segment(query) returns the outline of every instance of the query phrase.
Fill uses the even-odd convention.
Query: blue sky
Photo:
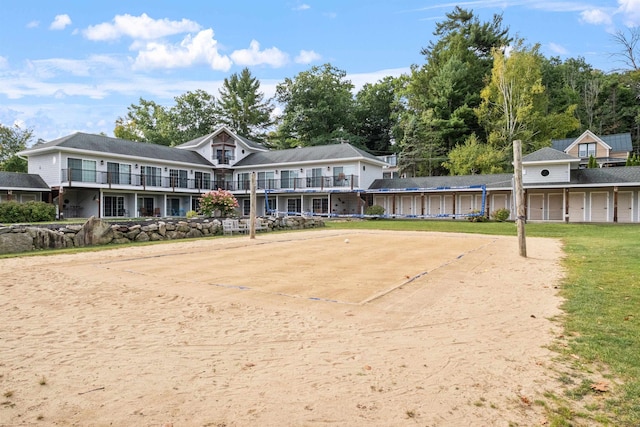
[[[0,123],[32,128],[36,139],[50,140],[78,131],[112,135],[116,118],[126,115],[128,106],[141,98],[172,106],[174,97],[199,88],[216,95],[223,79],[247,67],[259,79],[266,98],[273,95],[277,84],[317,65],[328,63],[344,71],[357,88],[386,76],[406,73],[411,65],[425,63],[420,51],[433,39],[434,25],[457,5],[474,11],[481,20],[489,20],[494,13],[502,13],[511,34],[524,38],[529,44],[540,43],[545,56],[582,57],[596,68],[607,72],[623,66],[610,55],[620,49],[612,40],[612,33],[640,25],[640,0],[547,1],[543,0],[484,0],[453,2],[433,0],[238,0],[232,1],[158,0],[150,1],[128,0],[95,1],[73,0],[2,0],[0,19]]]

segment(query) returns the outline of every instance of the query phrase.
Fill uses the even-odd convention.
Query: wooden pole
[[[526,218],[524,194],[522,179],[522,155],[521,140],[514,140],[513,143],[514,165],[514,179],[516,196],[517,214],[516,220],[519,249],[519,255],[522,257],[526,257],[526,247],[525,224]]]
[[[256,173],[252,171],[250,182],[250,224],[249,228],[250,232],[250,239],[255,239],[256,227],[256,204],[257,200],[256,193]]]

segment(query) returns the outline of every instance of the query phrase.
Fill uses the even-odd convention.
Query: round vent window
[[[547,177],[549,174],[550,173],[549,170],[545,169],[544,168],[541,172],[541,174],[543,177]]]

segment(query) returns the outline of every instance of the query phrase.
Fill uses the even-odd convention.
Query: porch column
[[[565,223],[568,223],[569,221],[569,188],[565,188],[564,194],[565,200],[564,219]]]
[[[618,222],[618,186],[614,186],[614,192],[613,211],[613,222],[616,223]]]

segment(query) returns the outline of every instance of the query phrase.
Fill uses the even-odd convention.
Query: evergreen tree
[[[220,97],[216,111],[220,122],[227,125],[233,129],[240,135],[254,140],[263,141],[266,136],[266,131],[272,123],[271,117],[274,107],[270,102],[264,100],[264,94],[260,92],[260,82],[252,76],[248,68],[244,68],[240,74],[235,73],[224,80],[223,86],[219,91]]]

